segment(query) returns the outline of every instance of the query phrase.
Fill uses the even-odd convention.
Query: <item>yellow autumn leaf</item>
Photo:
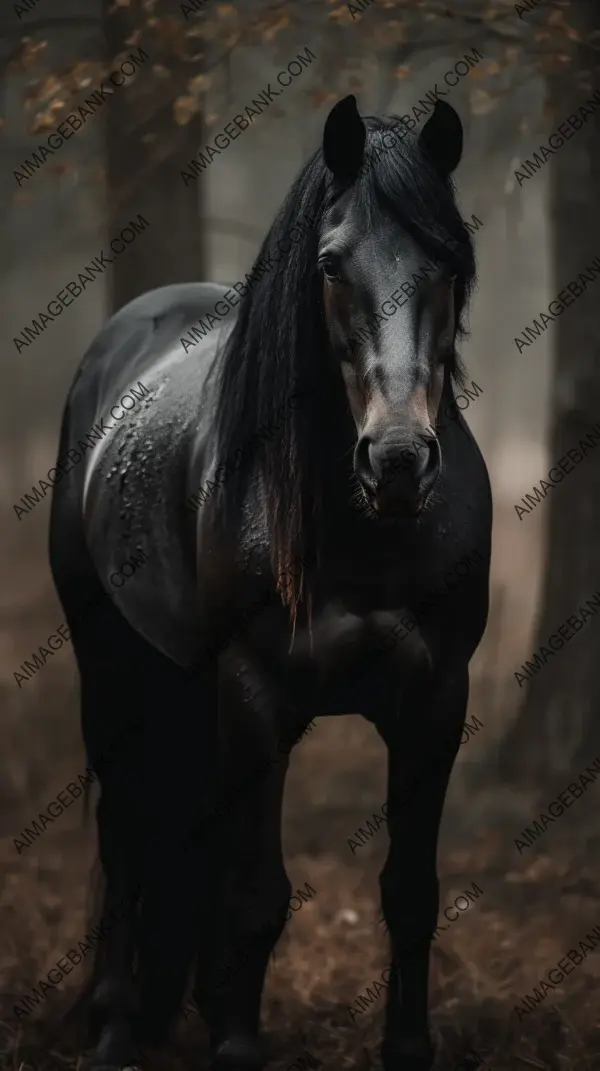
[[[281,30],[285,29],[291,25],[291,20],[287,14],[281,17],[277,22],[266,29],[263,34],[263,39],[267,41],[271,42]]]
[[[39,99],[43,101],[48,100],[57,92],[61,89],[61,81],[53,74],[49,74],[42,82],[39,92]]]
[[[490,94],[479,88],[476,88],[471,91],[470,100],[472,114],[476,116],[482,116],[490,113],[496,106],[496,102]]]
[[[25,70],[32,68],[39,57],[40,52],[47,47],[47,41],[33,43],[30,38],[23,38],[23,48],[18,60]]]
[[[188,90],[193,94],[204,92],[211,86],[211,78],[200,73],[188,81],[187,86]]]
[[[90,85],[92,81],[91,74],[92,69],[90,64],[86,62],[79,62],[74,65],[69,73],[69,77],[72,83],[79,88],[85,88]]]
[[[195,36],[200,36],[210,41],[215,39],[222,32],[223,28],[217,21],[208,20],[196,25],[191,22],[184,27],[184,32],[185,36],[191,36],[193,31]]]
[[[390,48],[390,46],[397,45],[404,43],[406,39],[407,29],[407,24],[396,20],[390,20],[390,23],[380,22],[377,26],[369,25],[370,33],[371,47],[376,49],[384,51]]]
[[[566,22],[563,10],[554,10],[547,20],[548,25],[563,30],[567,36],[572,40],[580,40],[580,35],[576,29]]]
[[[483,65],[483,69],[485,74],[491,76],[497,75],[501,73],[501,65],[495,60],[493,60]],[[477,68],[473,68],[474,71]]]
[[[199,112],[200,108],[197,98],[190,96],[180,96],[174,101],[173,110],[175,121],[178,126],[183,126],[188,124],[194,116]]]
[[[55,126],[57,116],[62,112],[65,107],[65,102],[58,100],[53,102],[47,111],[39,114],[35,118],[30,128],[30,133],[34,134],[38,134]]]
[[[385,26],[388,31],[394,31],[394,33],[402,34],[405,38],[408,27],[408,24],[406,20],[394,18],[391,18],[386,21]]]
[[[336,8],[328,13],[328,18],[332,20],[336,20],[341,23],[345,22],[349,23],[353,21],[352,15],[347,6],[345,6]]]
[[[34,136],[41,134],[46,130],[51,129],[55,124],[52,118],[46,114],[36,117],[36,118],[29,128],[28,133]]]
[[[410,74],[411,68],[411,64],[404,64],[397,67],[394,72],[394,76],[400,80],[407,78]]]
[[[317,108],[324,104],[338,99],[338,94],[325,89],[325,88],[321,86],[313,89],[307,94],[308,98],[315,108]]]

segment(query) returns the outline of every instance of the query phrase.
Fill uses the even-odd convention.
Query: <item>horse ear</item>
[[[422,151],[430,160],[440,176],[446,180],[455,169],[461,159],[463,146],[463,127],[459,116],[452,106],[440,100],[436,100],[433,113],[424,126],[419,138],[419,145]]]
[[[325,123],[323,141],[323,154],[326,166],[338,180],[344,183],[354,181],[362,165],[366,134],[366,129],[357,109],[355,96],[351,94],[342,99],[332,108]]]

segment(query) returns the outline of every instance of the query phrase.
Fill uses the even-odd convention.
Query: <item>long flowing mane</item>
[[[267,235],[253,267],[247,292],[242,299],[239,316],[219,358],[216,424],[219,463],[248,454],[251,441],[257,442],[273,422],[274,413],[287,413],[283,426],[230,475],[218,490],[217,523],[230,531],[239,524],[251,474],[261,468],[272,565],[283,603],[289,606],[294,622],[298,606],[310,597],[303,571],[293,576],[294,562],[314,560],[319,551],[327,446],[331,439],[331,400],[344,390],[339,368],[328,356],[320,274],[317,267],[318,242],[325,214],[343,190],[326,167],[320,147],[301,170]],[[462,318],[475,277],[475,260],[471,238],[456,205],[453,183],[443,183],[420,149],[415,134],[398,139],[399,118],[362,117],[367,131],[364,162],[355,184],[368,226],[385,218],[408,232],[427,254],[448,265],[455,276],[457,334],[465,335]],[[462,383],[461,361],[455,352],[450,368],[453,383]],[[292,409],[289,398],[301,392]]]

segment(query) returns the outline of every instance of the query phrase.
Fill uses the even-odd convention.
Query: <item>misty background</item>
[[[231,284],[249,271],[267,229],[301,165],[320,144],[325,119],[335,100],[354,91],[362,114],[406,114],[473,47],[484,57],[448,94],[464,125],[465,149],[454,178],[463,215],[483,222],[474,236],[479,276],[462,353],[468,376],[482,391],[465,413],[489,468],[494,500],[490,621],[472,664],[470,714],[484,725],[458,753],[440,839],[440,873],[445,884],[487,879],[496,925],[464,919],[472,934],[455,952],[462,963],[480,947],[479,967],[460,975],[463,1006],[495,1001],[491,1014],[505,1021],[510,1010],[501,982],[486,982],[493,956],[485,941],[520,947],[533,912],[513,891],[534,881],[541,967],[518,960],[504,986],[516,993],[556,961],[544,946],[545,929],[569,929],[567,917],[544,924],[544,909],[554,918],[565,880],[589,883],[567,902],[575,920],[597,903],[593,789],[546,839],[549,862],[527,880],[512,841],[543,805],[600,753],[598,625],[593,621],[522,689],[513,673],[600,585],[598,456],[594,451],[528,515],[519,519],[514,507],[599,418],[600,334],[595,283],[521,354],[513,340],[599,252],[599,123],[596,114],[548,162],[520,185],[514,172],[599,86],[600,15],[594,3],[544,3],[520,16],[513,3],[376,2],[353,18],[349,5],[315,0],[298,3],[203,3],[198,13],[168,0],[43,0],[20,18],[8,2],[0,16],[2,60],[0,316],[4,341],[0,474],[2,533],[0,664],[6,777],[0,789],[4,859],[9,877],[1,906],[8,937],[3,990],[12,995],[38,978],[84,924],[86,870],[93,856],[94,828],[83,831],[75,810],[20,857],[12,839],[83,764],[78,725],[77,677],[72,650],[67,645],[21,688],[13,675],[63,619],[46,560],[50,495],[19,520],[13,507],[54,465],[64,399],[82,356],[109,314],[142,291],[179,280],[206,279]],[[355,860],[344,841],[383,799],[385,754],[373,730],[350,712],[348,718],[323,719],[293,760],[286,801],[286,847],[290,876],[323,890],[285,938],[276,986],[286,1013],[269,998],[268,1022],[310,1032],[308,1002],[335,1000],[342,963],[349,994],[361,987],[366,961],[383,939],[371,925],[386,833]],[[123,58],[142,47],[149,57],[103,107],[20,186],[13,174],[55,127]],[[152,225],[33,342],[18,353],[13,338],[140,212]],[[187,187],[181,168],[308,46],[318,58]],[[578,1024],[556,1047],[533,1030],[527,1052],[580,1070],[597,1040],[590,969],[585,1003],[570,983],[563,1008],[577,1008]],[[440,1013],[455,996],[441,960],[436,981]],[[39,1041],[26,1033],[7,1045],[25,1059]],[[506,1038],[494,1066],[511,1056]]]

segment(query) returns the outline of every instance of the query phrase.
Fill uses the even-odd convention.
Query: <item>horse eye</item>
[[[320,265],[327,280],[330,281],[341,281],[340,266],[338,259],[331,256],[323,258]]]

